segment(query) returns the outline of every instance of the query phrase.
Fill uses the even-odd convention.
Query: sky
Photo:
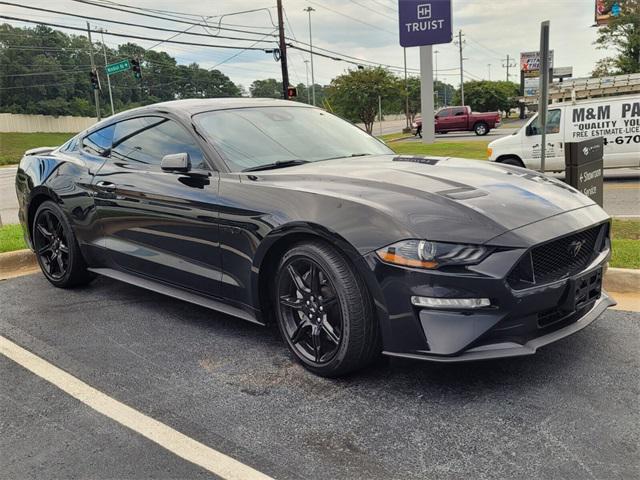
[[[516,75],[520,52],[538,50],[540,22],[550,20],[550,45],[555,54],[555,67],[572,66],[574,77],[589,76],[597,60],[610,54],[593,46],[597,31],[593,24],[594,0],[452,0],[453,27],[455,34],[462,30],[465,80],[485,79],[506,80],[506,56],[512,58],[511,80],[520,81]],[[396,0],[283,0],[286,17],[286,35],[304,42],[309,43],[309,15],[304,9],[312,6],[311,21],[313,44],[338,53],[398,67],[403,67],[403,50],[399,43]],[[265,39],[268,43],[255,44],[268,49],[276,47],[276,39],[267,35],[276,31],[277,17],[274,0],[227,0],[205,1],[183,0],[112,0],[131,6],[175,12],[200,23],[203,16],[210,26],[208,33],[216,35],[218,21],[224,27],[261,32],[247,35],[226,31],[227,35]],[[269,53],[193,46],[162,44],[154,41],[132,40],[144,47],[166,52],[176,57],[178,63],[198,62],[204,68],[216,67],[236,83],[248,87],[254,79],[281,78],[279,63]],[[68,0],[13,0],[18,4],[161,27],[183,31],[188,24],[119,12]],[[433,46],[438,78],[457,86],[459,82],[459,47],[452,43]],[[85,20],[62,15],[31,11],[1,4],[0,13],[6,15],[85,28]],[[340,61],[314,56],[315,83],[327,84],[336,76],[356,66]],[[288,49],[290,84],[305,83],[310,75],[309,53]],[[91,22],[92,26],[119,33],[129,33],[163,39],[170,37],[171,33],[117,25],[101,20]],[[174,39],[192,42],[249,46],[254,42],[209,38],[181,34]],[[407,64],[410,75],[419,72],[419,48],[407,48]],[[112,46],[125,42],[122,38],[105,36],[105,43]],[[195,26],[189,32],[207,33],[204,27]],[[21,22],[7,21],[17,26],[27,26]],[[258,9],[248,13],[234,13]]]

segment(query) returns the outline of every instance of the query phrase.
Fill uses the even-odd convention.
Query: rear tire
[[[488,134],[490,129],[489,128],[487,124],[483,122],[479,122],[474,125],[474,130],[477,136],[484,136]]]
[[[372,362],[380,353],[380,337],[378,324],[374,316],[371,298],[366,286],[355,270],[341,254],[329,245],[318,241],[312,241],[296,244],[283,255],[277,270],[274,291],[274,302],[278,326],[284,341],[297,360],[307,369],[320,376],[337,377],[362,368]]]
[[[45,201],[39,206],[34,217],[32,228],[32,241],[38,262],[44,275],[50,283],[59,288],[69,288],[87,284],[94,279],[95,275],[88,271],[71,226],[61,208],[52,201]]]

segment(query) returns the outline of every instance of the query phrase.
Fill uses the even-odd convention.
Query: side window
[[[76,150],[77,149],[78,141],[78,137],[76,136],[71,139],[64,144],[60,149],[61,152],[71,152]]]
[[[160,117],[140,117],[119,122],[116,128],[111,155],[112,159],[145,166],[159,166],[163,157],[170,154],[183,153],[189,153],[192,169],[206,169],[207,165],[204,159],[204,155],[192,136],[180,125],[171,120]]]
[[[451,109],[444,109],[439,112],[438,113],[438,117],[449,117],[451,114]]]
[[[561,110],[559,109],[548,110],[547,116],[547,120],[546,133],[549,134],[559,133],[560,129],[561,117]],[[539,120],[539,116],[536,116],[529,126],[527,130],[527,135],[530,136],[541,135],[542,132]]]
[[[96,131],[85,137],[82,141],[82,149],[87,152],[99,156],[104,156],[108,155],[110,149],[111,149],[115,125],[111,125]]]
[[[466,109],[464,108],[455,108],[454,111],[453,115],[456,116],[461,116],[466,114]]]

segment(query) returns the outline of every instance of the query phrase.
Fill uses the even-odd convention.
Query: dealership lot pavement
[[[388,360],[345,380],[328,380],[312,376],[291,361],[275,331],[110,280],[100,279],[84,289],[65,291],[54,289],[38,274],[0,282],[0,334],[102,392],[204,444],[275,478],[405,478],[636,478],[640,475],[639,428],[640,314],[611,311],[582,332],[543,349],[533,357],[455,366]],[[210,478],[210,474],[95,411],[0,354],[0,478]]]

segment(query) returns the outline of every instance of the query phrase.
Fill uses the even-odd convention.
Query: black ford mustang
[[[85,284],[101,274],[262,324],[275,320],[288,347],[305,367],[321,375],[340,375],[364,366],[379,354],[440,361],[460,361],[532,354],[541,346],[582,329],[614,303],[601,289],[603,270],[610,253],[609,218],[596,204],[564,183],[518,167],[449,158],[420,158],[395,155],[382,143],[327,112],[298,103],[255,99],[206,99],[177,101],[147,106],[110,117],[58,147],[30,150],[21,160],[16,180],[21,222],[46,278],[58,288]]]

